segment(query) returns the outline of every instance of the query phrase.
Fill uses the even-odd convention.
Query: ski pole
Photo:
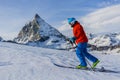
[[[92,71],[94,71],[91,64],[89,62],[85,57],[85,60],[90,67]]]

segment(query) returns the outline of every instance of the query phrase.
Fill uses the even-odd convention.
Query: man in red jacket
[[[87,52],[87,45],[88,39],[81,24],[74,18],[68,18],[68,22],[71,26],[73,29],[73,35],[75,36],[69,39],[74,43],[76,43],[77,46],[76,50],[76,54],[79,59],[80,63],[81,64],[75,67],[79,69],[83,68],[87,68],[87,65],[85,57],[91,61],[93,62],[92,68],[95,68],[96,66],[100,61],[98,59]]]

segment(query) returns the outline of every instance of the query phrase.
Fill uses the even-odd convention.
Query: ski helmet
[[[68,23],[70,24],[71,23],[75,23],[76,19],[72,17],[73,18],[68,18]]]

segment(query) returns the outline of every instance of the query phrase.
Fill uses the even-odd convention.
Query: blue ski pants
[[[97,58],[87,52],[87,42],[83,42],[85,43],[78,43],[76,50],[76,54],[79,59],[81,67],[82,66],[87,66],[86,60],[85,57],[94,63],[95,62],[98,60]]]

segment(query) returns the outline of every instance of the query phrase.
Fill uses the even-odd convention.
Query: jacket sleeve
[[[76,39],[80,37],[81,31],[81,26],[79,26],[77,25],[73,30],[74,35]]]

